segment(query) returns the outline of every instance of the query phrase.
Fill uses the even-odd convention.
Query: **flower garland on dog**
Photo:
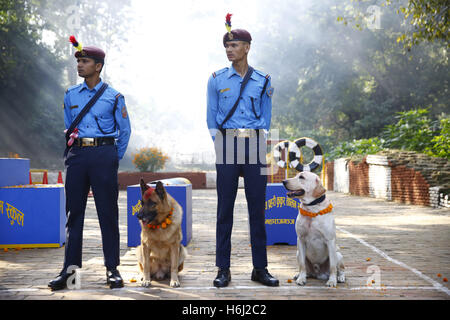
[[[330,204],[327,208],[326,208],[316,213],[310,212],[306,210],[302,209],[304,208],[299,207],[299,211],[301,215],[306,216],[313,218],[319,215],[327,214],[327,213],[331,212],[333,207],[331,203]]]
[[[151,224],[153,223],[147,224],[147,226],[148,228],[153,229],[159,229],[160,227],[163,229],[168,228],[166,227],[172,223],[172,222],[171,218],[173,213],[173,209],[172,207],[168,215],[164,221],[158,224]]]
[[[158,224],[151,224],[153,223],[147,224],[147,227],[150,229],[157,229],[161,228],[164,229],[173,222],[171,218],[173,213],[174,208],[172,207],[168,215],[164,221]],[[150,188],[147,189],[144,194],[143,197],[144,200],[148,200],[153,192],[155,191],[155,189],[150,187]]]

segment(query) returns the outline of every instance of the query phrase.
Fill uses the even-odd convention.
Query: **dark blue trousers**
[[[82,243],[84,218],[88,194],[91,186],[93,193],[101,231],[105,266],[109,269],[113,269],[120,264],[119,251],[120,246],[118,216],[118,179],[117,175],[118,169],[118,159],[117,150],[115,144],[95,147],[72,147],[68,153],[65,161],[66,173],[65,187],[66,197],[66,213],[67,217],[64,270],[72,264],[82,268]]]
[[[251,247],[252,251],[252,260],[254,268],[265,268],[267,264],[265,218],[264,216],[265,206],[265,197],[267,181],[267,176],[261,173],[261,169],[266,167],[265,160],[257,157],[261,141],[258,141],[256,147],[251,144],[259,139],[254,139],[251,143],[249,138],[241,138],[231,137],[227,145],[225,138],[215,140],[217,181],[216,179],[218,201],[217,212],[216,237],[216,266],[220,268],[230,268],[231,239],[234,205],[238,188],[239,175],[243,175],[249,218]],[[227,155],[227,148],[234,148],[234,152]],[[265,150],[266,144],[260,146]],[[240,151],[238,145],[240,145]]]

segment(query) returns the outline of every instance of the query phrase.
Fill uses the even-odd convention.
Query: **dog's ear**
[[[156,187],[155,190],[157,194],[160,198],[162,200],[164,200],[166,192],[164,187],[161,181],[159,181],[156,183]]]
[[[323,187],[319,177],[316,177],[316,186],[313,191],[312,194],[312,195],[314,198],[318,198],[325,194],[326,193],[326,189]]]
[[[144,194],[147,189],[149,189],[149,187],[144,181],[142,177],[140,180],[141,193]]]

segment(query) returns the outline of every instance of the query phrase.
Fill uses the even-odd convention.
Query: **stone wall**
[[[368,196],[418,205],[423,205],[437,207],[450,207],[448,199],[450,191],[450,162],[446,159],[433,157],[409,151],[389,150],[380,152],[375,155],[369,155],[358,161],[353,161],[349,158],[336,159],[333,163],[327,163],[324,178],[325,186],[330,190],[364,196]],[[332,166],[334,170],[328,169]]]
[[[430,187],[430,202],[431,206],[436,207],[434,208],[441,207],[450,208],[449,194],[448,190],[442,190],[441,187]]]
[[[410,151],[398,151],[391,150],[378,153],[387,158],[392,169],[392,178],[391,180],[393,200],[396,200],[407,203],[423,205],[429,205],[434,207],[445,206],[445,201],[439,202],[440,198],[444,199],[449,194],[450,188],[450,163],[447,159],[432,157],[422,154]],[[439,199],[432,198],[431,196],[436,189],[437,186]]]

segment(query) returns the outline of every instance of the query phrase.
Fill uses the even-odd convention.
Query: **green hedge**
[[[445,158],[450,160],[450,119],[447,115],[443,114],[436,120],[431,120],[428,115],[429,113],[429,108],[417,109],[397,113],[397,123],[392,125],[387,125],[382,132],[380,136],[367,139],[354,140],[349,142],[343,142],[337,145],[327,156],[330,160],[342,157],[349,157],[357,155],[374,154],[384,149],[397,149],[420,152],[432,156]]]

